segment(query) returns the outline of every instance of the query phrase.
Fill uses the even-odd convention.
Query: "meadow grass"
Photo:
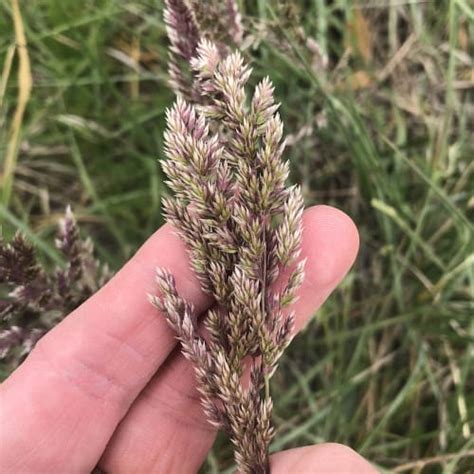
[[[466,0],[427,1],[371,0],[260,0],[241,2],[246,34],[244,53],[252,61],[256,80],[268,74],[273,81],[290,141],[287,155],[291,160],[293,181],[302,183],[307,204],[333,204],[351,215],[361,231],[361,251],[353,270],[288,350],[272,383],[277,431],[272,451],[328,440],[347,444],[389,472],[474,472],[474,355],[473,154],[474,150],[473,57],[474,11]],[[8,238],[18,227],[35,243],[46,262],[59,260],[51,237],[67,203],[72,205],[83,232],[92,235],[100,256],[116,270],[161,223],[160,198],[166,192],[156,160],[163,157],[162,142],[165,109],[174,101],[166,78],[167,44],[161,1],[73,0],[40,0],[20,3],[19,15],[15,15],[14,1],[0,4],[0,150],[2,177],[0,216],[3,232]],[[224,472],[232,468],[232,449],[219,438],[202,472]],[[20,56],[18,24],[22,24],[28,46]]]

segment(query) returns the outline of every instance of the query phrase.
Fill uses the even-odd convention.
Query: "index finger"
[[[175,276],[179,290],[187,300],[193,303],[198,313],[206,309],[212,301],[202,292],[198,281],[190,268],[184,245],[169,225],[165,225],[152,236],[112,280],[39,341],[27,360],[1,385],[0,420],[2,441],[0,445],[0,466],[9,471],[26,472],[30,469],[36,472],[49,472],[65,466],[80,466],[90,471],[98,460],[115,428],[134,400],[175,346],[176,341],[165,320],[147,300],[146,294],[154,291],[154,274],[157,266],[169,268]]]

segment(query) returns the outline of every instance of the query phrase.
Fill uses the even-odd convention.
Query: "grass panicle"
[[[55,243],[66,264],[49,269],[38,260],[35,249],[19,231],[10,242],[0,239],[0,317],[2,321],[0,332],[0,359],[12,369],[16,367],[32,349],[37,340],[102,286],[111,277],[107,266],[100,264],[94,257],[94,249],[90,239],[82,240],[74,217],[69,206],[62,220]]]
[[[214,297],[216,305],[204,323],[209,335],[208,340],[199,335],[197,317],[192,306],[180,297],[173,277],[164,269],[159,269],[156,275],[161,297],[152,297],[152,301],[163,314],[181,342],[184,355],[194,363],[203,408],[210,423],[224,430],[235,445],[235,460],[241,472],[256,473],[268,472],[268,447],[274,433],[271,423],[272,401],[265,387],[276,368],[278,360],[291,339],[294,315],[288,309],[304,277],[304,260],[295,265],[300,253],[303,198],[299,187],[286,187],[289,169],[283,160],[282,124],[273,97],[273,88],[267,78],[256,87],[252,98],[247,98],[246,87],[251,71],[237,51],[222,58],[216,45],[203,39],[191,64],[197,78],[197,89],[204,95],[203,106],[196,107],[179,98],[167,115],[168,129],[165,134],[166,159],[162,165],[176,198],[163,200],[165,216],[187,244],[191,263],[204,291]],[[283,268],[295,267],[282,291],[276,290],[274,284]],[[240,381],[248,369],[251,375],[248,387]]]

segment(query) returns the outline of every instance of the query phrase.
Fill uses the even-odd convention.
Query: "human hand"
[[[175,276],[179,293],[194,305],[198,312],[203,313],[212,305],[212,300],[202,292],[189,266],[185,248],[170,226],[166,224],[152,236],[112,280],[40,340],[28,358],[0,387],[0,470],[4,473],[29,473],[90,472],[97,464],[108,473],[187,473],[197,472],[214,440],[216,431],[204,419],[195,385],[192,366],[179,352],[173,333],[145,296],[155,292],[154,275],[156,266],[167,268]],[[301,328],[342,279],[354,261],[358,248],[358,233],[352,221],[342,212],[326,206],[316,206],[305,211],[302,253],[307,259],[305,280],[299,292],[299,300],[295,304],[297,329]],[[335,444],[322,444],[277,453],[271,457],[271,474],[297,472],[370,473],[377,472],[369,463],[347,447]]]

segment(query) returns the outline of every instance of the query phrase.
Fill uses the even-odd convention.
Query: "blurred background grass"
[[[356,265],[342,285],[292,345],[273,381],[277,434],[272,450],[325,441],[344,442],[390,472],[474,472],[474,347],[473,165],[474,148],[473,59],[474,10],[467,0],[411,1],[389,0],[260,0],[240,2],[246,33],[243,49],[255,68],[255,81],[268,74],[274,83],[290,143],[287,154],[292,163],[293,181],[302,183],[307,204],[330,203],[350,214],[361,230],[361,251]],[[174,100],[166,78],[167,44],[161,1],[74,0],[40,0],[20,2],[20,10],[7,0],[0,4],[0,150],[2,177],[0,216],[3,234],[9,238],[18,227],[37,244],[41,255],[48,263],[59,259],[51,237],[67,203],[71,203],[84,234],[92,235],[99,256],[116,270],[161,223],[160,196],[166,192],[156,160],[161,157],[165,110]],[[223,472],[232,466],[231,448],[219,439],[202,471]],[[22,48],[21,26],[28,45]]]

